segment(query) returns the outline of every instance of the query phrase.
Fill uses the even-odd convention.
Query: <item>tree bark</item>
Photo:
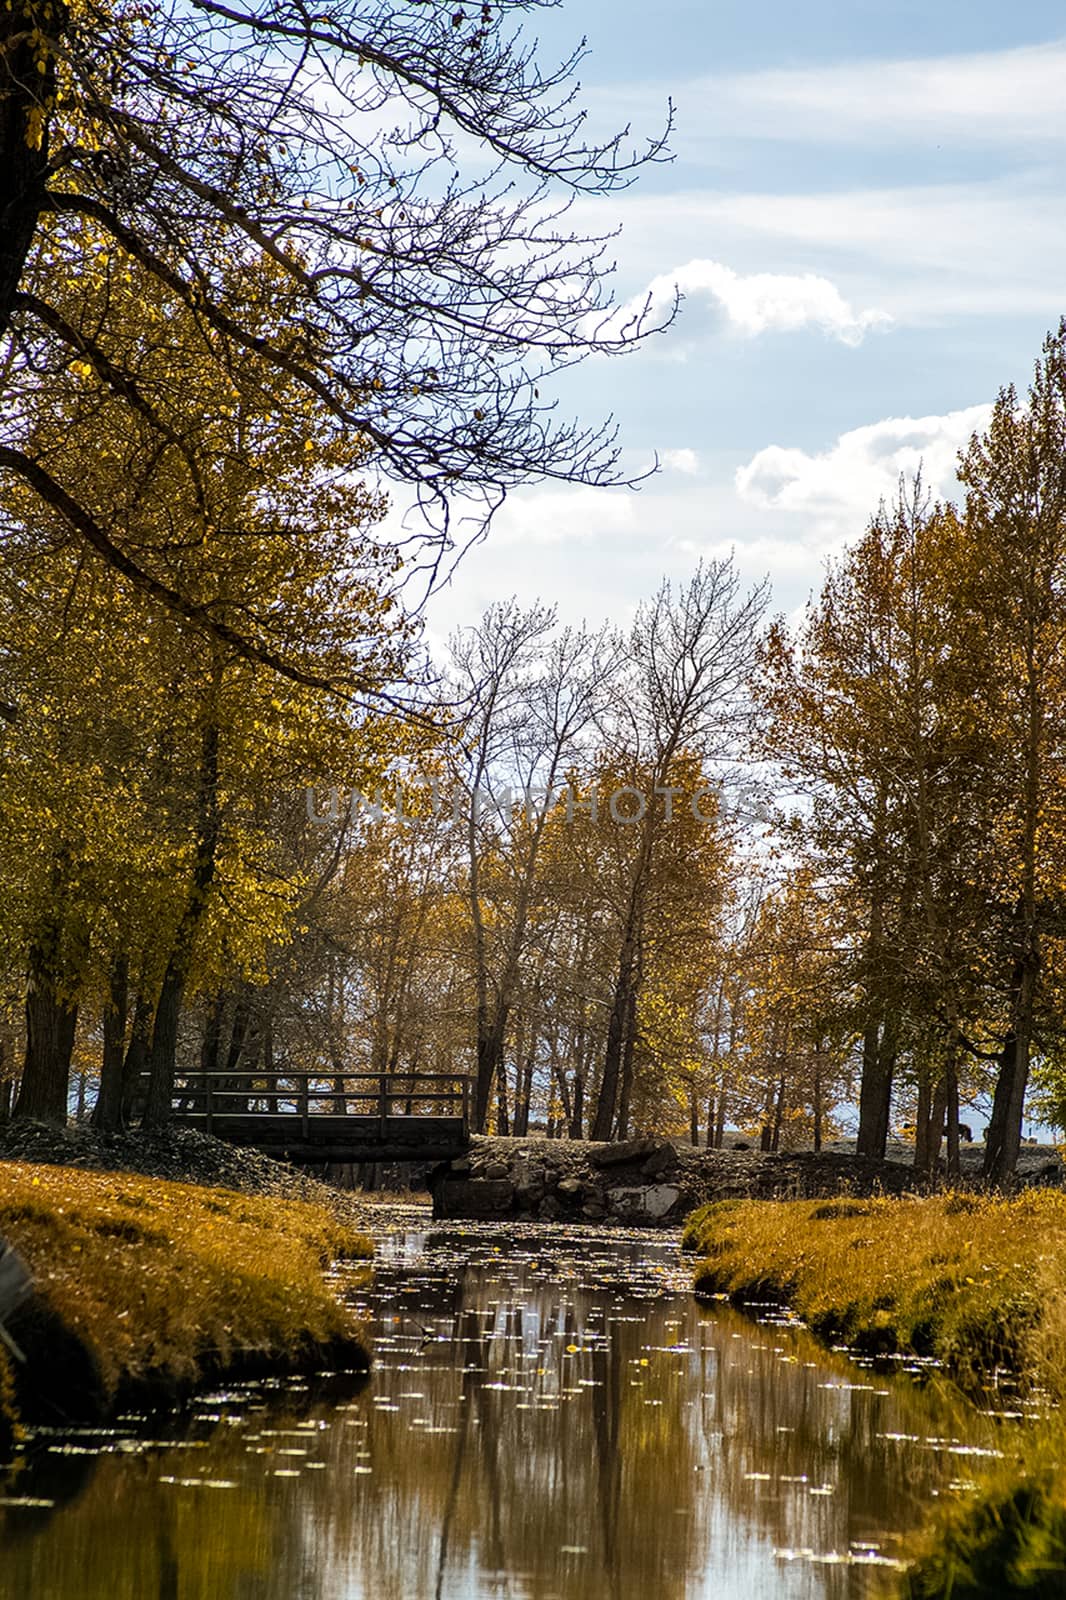
[[[29,964],[29,977],[25,1004],[26,1048],[20,1088],[14,1111],[15,1118],[65,1123],[67,1119],[70,1069],[77,1019],[77,1004],[63,994],[58,966],[61,931],[57,923],[52,922],[31,949]]]
[[[509,1136],[510,1128],[508,1106],[508,1086],[505,1060],[501,1058],[498,1062],[495,1074],[497,1093],[497,1108],[496,1131],[499,1136],[504,1137]]]
[[[143,1112],[144,1074],[147,1068],[154,1004],[149,994],[142,989],[138,992],[134,1005],[132,1022],[122,1070],[122,1119],[128,1123],[134,1111]]]
[[[929,1174],[929,1151],[931,1127],[931,1102],[928,1076],[923,1072],[919,1080],[918,1087],[915,1127],[915,1149],[913,1165],[916,1174]]]
[[[623,1051],[616,1136],[620,1141],[628,1137],[631,1100],[634,1074],[634,1057],[637,1029],[636,1013],[637,999],[637,990],[640,981],[638,968],[628,999],[626,1014],[626,1030]]]
[[[948,1101],[948,1087],[945,1074],[942,1073],[933,1090],[931,1101],[926,1176],[933,1179],[938,1175],[941,1149],[945,1124],[945,1117]]]
[[[636,953],[635,929],[630,925],[625,932],[609,1017],[603,1069],[590,1136],[595,1141],[608,1141],[612,1136],[616,1116],[626,1032],[626,1023],[632,987],[635,979]]]
[[[773,1153],[777,1153],[780,1149],[784,1121],[787,1087],[787,1077],[783,1072],[778,1085],[774,1114],[771,1148]]]
[[[14,6],[0,12],[0,163],[5,177],[0,194],[0,336],[7,332],[14,307],[15,298],[37,227],[45,192],[49,155],[48,120],[42,117],[40,143],[34,144],[29,136],[31,113],[52,102],[56,88],[55,58],[51,49],[47,50],[45,73],[38,72],[31,32],[38,25],[28,7]],[[55,1],[45,28],[50,39],[66,31],[68,12],[60,0]]]
[[[863,1033],[863,1060],[860,1089],[859,1122],[856,1148],[857,1154],[879,1160],[884,1160],[889,1128],[891,1100],[895,1063],[895,1053],[888,1035],[888,1029],[883,1023],[870,1022]]]
[[[220,731],[211,709],[203,726],[197,790],[197,831],[196,852],[190,894],[177,931],[160,992],[152,1035],[144,1125],[155,1130],[164,1127],[170,1118],[175,1072],[176,1050],[180,1014],[193,955],[195,936],[207,906],[208,893],[214,877],[220,830],[218,795]],[[216,668],[213,687],[217,690],[221,680],[221,667]]]
[[[1020,1150],[1026,1088],[1028,1081],[1034,1005],[1037,982],[1037,961],[1034,951],[1018,963],[1014,985],[1013,1024],[1000,1053],[992,1112],[986,1136],[986,1147],[982,1175],[990,1183],[1001,1186],[1007,1183],[1014,1172]]]
[[[948,1060],[945,1070],[946,1155],[946,1173],[949,1180],[957,1180],[961,1174],[959,1131],[959,1093],[956,1057],[952,1055]]]
[[[92,1125],[104,1131],[115,1132],[122,1126],[123,1100],[123,1074],[128,1004],[129,974],[127,956],[123,952],[114,961],[110,975],[108,996],[103,1015],[103,1045],[99,1091],[92,1115]]]

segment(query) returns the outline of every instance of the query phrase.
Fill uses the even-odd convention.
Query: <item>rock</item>
[[[496,1181],[510,1178],[510,1170],[506,1162],[499,1160],[492,1160],[484,1167],[484,1177],[489,1180]]]
[[[556,1189],[558,1194],[568,1197],[575,1197],[581,1193],[583,1186],[580,1180],[573,1177],[568,1177],[563,1179],[557,1184]]]
[[[449,1168],[450,1173],[456,1177],[460,1177],[468,1175],[471,1171],[472,1164],[469,1157],[461,1157],[451,1161]]]
[[[597,1167],[613,1166],[641,1159],[654,1153],[659,1147],[659,1141],[653,1138],[643,1137],[632,1140],[590,1148],[589,1159]]]
[[[538,1214],[542,1219],[551,1220],[558,1218],[562,1213],[562,1207],[557,1199],[552,1195],[548,1195],[541,1202],[538,1209]]]
[[[444,1217],[479,1217],[506,1214],[512,1206],[514,1195],[513,1185],[507,1180],[474,1179],[455,1181],[444,1180],[435,1193],[435,1214]]]
[[[652,1153],[644,1162],[642,1168],[642,1174],[647,1177],[653,1177],[676,1169],[679,1161],[678,1153],[672,1144],[665,1143]]]
[[[619,1187],[609,1191],[608,1202],[611,1213],[621,1220],[636,1222],[645,1217],[645,1188]]]
[[[681,1194],[680,1188],[672,1185],[658,1185],[650,1188],[644,1192],[644,1206],[647,1217],[658,1220],[666,1216],[679,1201]]]
[[[603,1220],[607,1213],[607,1208],[602,1200],[589,1200],[582,1206],[582,1215],[591,1221]]]

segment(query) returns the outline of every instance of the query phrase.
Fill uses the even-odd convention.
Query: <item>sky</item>
[[[586,35],[590,52],[581,69],[582,99],[597,130],[631,121],[635,136],[657,133],[670,98],[677,117],[673,164],[654,168],[628,193],[580,203],[577,219],[594,232],[617,226],[617,298],[686,296],[675,327],[623,359],[595,358],[558,382],[560,409],[588,421],[615,416],[629,474],[660,459],[661,471],[638,491],[529,486],[516,492],[428,610],[431,638],[475,619],[489,602],[511,596],[556,604],[565,621],[624,621],[665,576],[683,580],[701,557],[734,553],[746,580],[771,579],[774,610],[793,615],[819,587],[826,557],[860,535],[879,500],[919,466],[934,494],[955,495],[954,459],[1004,383],[1027,384],[1044,336],[1066,310],[1066,17],[1043,0],[1012,8],[982,0],[830,0],[637,4],[635,0],[568,0],[536,18],[544,58],[558,57]]]

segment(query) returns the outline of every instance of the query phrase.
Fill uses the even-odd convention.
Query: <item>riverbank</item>
[[[939,1512],[904,1588],[915,1600],[946,1596],[966,1600],[1026,1594],[1034,1600],[1061,1594],[1066,1576],[1066,1425],[1058,1408],[1066,1401],[1066,1195],[1029,1190],[1009,1199],[963,1194],[776,1204],[729,1202],[706,1206],[688,1220],[684,1243],[700,1255],[694,1278],[698,1293],[724,1295],[740,1306],[769,1301],[788,1305],[822,1341],[872,1355],[909,1355],[934,1360],[975,1403],[996,1410],[1001,1380],[1006,1376],[1047,1412],[1046,1421],[1009,1435],[1006,1460],[983,1476],[978,1494]]]
[[[427,1177],[437,1219],[531,1220],[674,1228],[695,1208],[713,1200],[743,1197],[780,1200],[841,1194],[900,1193],[914,1186],[914,1171],[899,1163],[866,1160],[851,1153],[782,1152],[769,1155],[749,1148],[701,1149],[652,1134],[617,1143],[489,1136],[473,1136],[467,1154],[436,1167]]]
[[[335,1258],[369,1258],[373,1245],[363,1233],[322,1204],[119,1173],[103,1173],[65,1166],[6,1161],[0,1163],[0,1238],[16,1250],[33,1276],[34,1294],[12,1314],[5,1326],[25,1360],[0,1347],[0,1445],[9,1445],[23,1423],[69,1424],[101,1421],[123,1407],[172,1403],[220,1377],[336,1367],[364,1370],[370,1365],[366,1332],[328,1287],[322,1271]]]
[[[299,1199],[323,1206],[340,1221],[358,1227],[362,1210],[353,1193],[322,1182],[304,1170],[249,1147],[236,1146],[202,1132],[176,1125],[156,1133],[138,1128],[106,1133],[85,1122],[62,1125],[19,1120],[0,1122],[0,1163],[12,1161],[127,1174],[227,1189],[269,1198]]]

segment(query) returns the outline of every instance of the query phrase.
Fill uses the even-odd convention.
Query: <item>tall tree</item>
[[[612,764],[616,770],[630,764],[638,780],[632,786],[645,803],[633,826],[635,848],[626,889],[620,948],[610,1008],[601,1080],[591,1137],[608,1140],[614,1131],[624,1075],[623,1062],[642,977],[641,950],[649,886],[657,854],[672,817],[670,774],[675,760],[684,753],[722,770],[736,757],[745,726],[747,685],[756,659],[757,631],[766,595],[761,587],[745,595],[733,564],[727,560],[702,564],[690,581],[676,591],[666,582],[653,599],[640,607],[626,643],[628,671],[620,677],[611,722]]]
[[[978,686],[1001,790],[997,829],[1001,866],[994,889],[1002,911],[1003,988],[1006,1003],[993,1106],[986,1142],[985,1176],[1000,1183],[1014,1171],[1020,1144],[1026,1091],[1047,981],[1043,958],[1049,930],[1061,928],[1063,868],[1066,855],[1066,376],[1066,321],[1047,339],[1024,403],[1011,386],[1000,392],[987,433],[973,439],[959,471],[967,490],[965,523],[973,552],[968,598],[974,623],[988,640],[990,668]]]
[[[0,472],[23,483],[110,567],[159,603],[285,672],[315,675],[293,642],[280,654],[252,618],[229,619],[157,548],[146,549],[84,505],[74,464],[41,460],[25,422],[75,367],[91,371],[140,427],[155,420],[154,396],[128,352],[124,297],[104,297],[94,318],[72,317],[54,286],[135,273],[150,277],[169,309],[157,336],[171,355],[170,317],[193,319],[220,379],[272,394],[274,416],[296,422],[303,398],[325,408],[336,435],[360,454],[369,443],[389,477],[407,483],[431,514],[425,535],[410,533],[408,558],[421,547],[430,578],[450,549],[448,500],[458,487],[480,526],[511,485],[542,477],[601,484],[619,477],[611,429],[565,423],[553,416],[550,370],[597,350],[622,350],[643,332],[640,315],[619,332],[605,290],[605,240],[575,234],[564,217],[571,198],[622,189],[644,161],[663,157],[661,140],[634,155],[621,135],[596,146],[585,142],[573,79],[580,51],[556,69],[541,66],[518,24],[544,0],[509,0],[468,9],[390,0],[344,0],[315,15],[293,0],[231,5],[214,0],[16,0],[0,17],[0,161],[10,178],[0,215],[0,335],[7,334]],[[161,453],[181,448],[164,424],[156,433]],[[360,679],[335,673],[336,686],[358,692]]]
[[[471,707],[461,746],[470,755],[452,766],[463,797],[477,1018],[477,1060],[474,1103],[476,1128],[484,1128],[493,1085],[502,1071],[506,1039],[526,945],[544,829],[561,782],[582,753],[582,743],[601,708],[615,653],[604,632],[594,635],[582,628],[553,630],[554,615],[540,607],[524,612],[513,601],[490,607],[476,627],[453,638],[451,650],[458,693]]]

